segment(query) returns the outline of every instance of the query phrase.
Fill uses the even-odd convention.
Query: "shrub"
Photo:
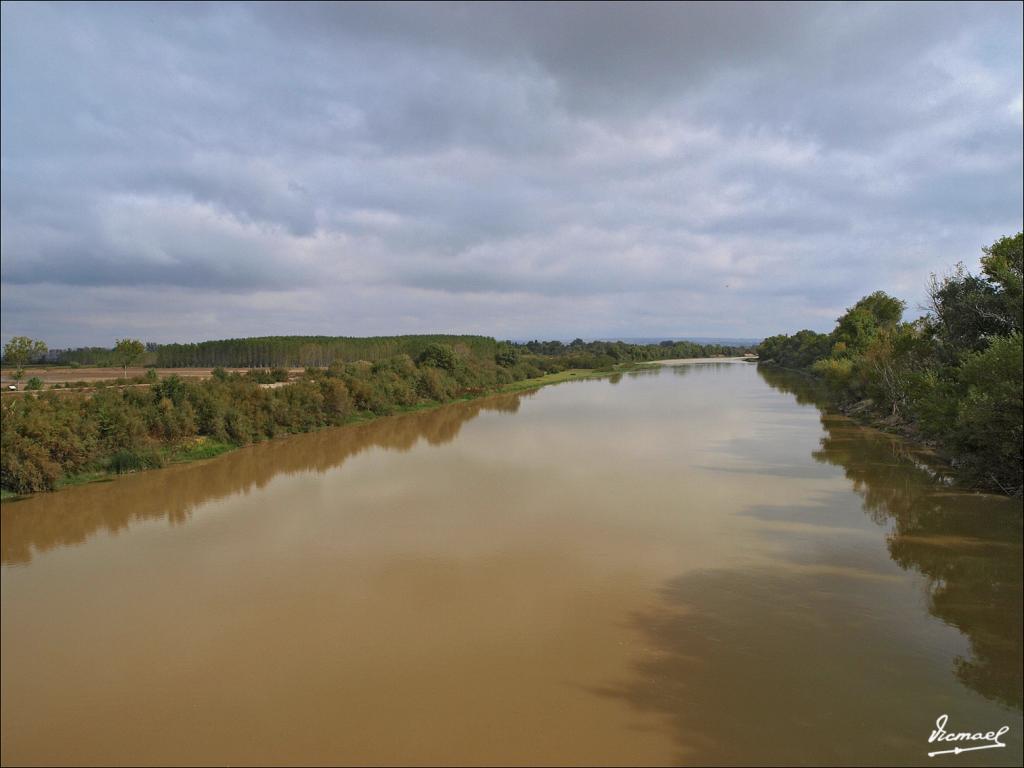
[[[514,346],[503,344],[499,346],[495,356],[495,361],[497,365],[504,367],[513,367],[519,362],[519,353]]]
[[[187,401],[183,402],[180,407],[175,407],[172,401],[168,398],[164,397],[157,403],[151,428],[152,435],[166,442],[176,443],[195,434],[196,430],[196,420],[195,411],[191,403]]]
[[[810,366],[818,359],[827,355],[833,346],[833,341],[827,334],[820,334],[810,330],[802,330],[790,336],[780,335],[767,338],[758,346],[757,353],[762,361],[770,361],[784,367],[795,368],[805,368]]]
[[[825,378],[827,382],[833,385],[842,385],[850,381],[854,367],[853,361],[848,358],[824,358],[818,360],[811,366],[811,370],[815,373]]]
[[[261,384],[267,384],[272,383],[276,380],[271,375],[269,371],[264,369],[251,369],[244,375],[246,380]]]
[[[0,482],[3,488],[8,489],[16,493],[31,493],[53,489],[62,473],[62,469],[58,462],[54,461],[45,448],[32,440],[16,435],[9,435],[4,429],[3,450],[0,454]]]
[[[449,372],[454,372],[458,363],[458,357],[453,347],[449,345],[438,343],[430,343],[418,357],[418,362],[422,365],[426,365],[431,366],[445,370]]]
[[[186,399],[188,386],[184,380],[175,374],[168,377],[152,387],[153,396],[158,400],[166,397],[176,406],[181,404]]]
[[[119,474],[123,474],[146,469],[157,468],[163,465],[162,456],[154,448],[145,447],[134,449],[126,449],[115,452],[107,461],[107,467],[108,471]]]
[[[418,372],[416,386],[417,393],[422,397],[433,401],[442,402],[451,398],[454,393],[454,382],[441,371],[435,368],[425,367]]]
[[[336,379],[326,378],[320,382],[324,410],[327,421],[331,424],[341,424],[352,412],[352,400],[347,387],[343,382]]]
[[[988,482],[1010,492],[1021,490],[1023,469],[1022,446],[1024,439],[1021,414],[1024,403],[1024,350],[1021,334],[1015,333],[1009,336],[994,339],[985,351],[968,355],[960,370],[960,383],[966,386],[966,392],[959,404],[954,435],[955,450],[963,457],[963,469],[978,482]]]

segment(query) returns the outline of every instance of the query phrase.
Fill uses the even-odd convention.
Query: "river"
[[[2,504],[2,763],[7,764],[856,764],[1019,765],[1022,760],[1022,500],[954,491],[925,453],[821,409],[805,383],[743,362],[669,367],[492,398],[254,445],[210,461],[130,476]],[[950,731],[1008,731],[1001,747],[929,759],[929,736],[943,713]]]

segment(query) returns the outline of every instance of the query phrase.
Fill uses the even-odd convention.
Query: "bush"
[[[269,371],[264,369],[251,369],[246,374],[244,378],[255,383],[264,384],[274,383],[275,379],[271,375]]]
[[[120,474],[160,467],[164,464],[161,455],[153,448],[147,447],[145,448],[120,450],[113,454],[107,461],[107,470],[113,473]]]
[[[519,362],[519,353],[513,346],[506,344],[501,344],[495,355],[495,361],[497,365],[504,367],[513,367]]]
[[[430,343],[418,357],[418,362],[422,365],[427,365],[445,370],[450,373],[454,372],[458,364],[458,357],[453,347],[447,344],[435,343]]]
[[[417,392],[420,396],[433,401],[442,402],[451,398],[454,393],[454,382],[438,369],[428,367],[420,370],[417,377],[416,388]]]
[[[968,355],[960,371],[960,383],[966,386],[966,392],[959,404],[954,434],[955,449],[963,458],[962,467],[975,480],[993,484],[1008,492],[1020,492],[1024,472],[1022,412],[1024,408],[1024,348],[1021,334],[1017,333],[994,339],[986,351]]]
[[[791,336],[779,335],[767,338],[756,348],[761,361],[772,362],[780,366],[797,369],[810,367],[816,360],[827,355],[832,348],[833,342],[827,334],[820,334],[810,330],[802,330]]]
[[[945,372],[939,369],[929,369],[910,377],[908,396],[911,406],[910,415],[921,429],[925,436],[942,440],[948,436],[950,426],[955,422],[959,396],[958,391],[959,385],[945,376]]]
[[[24,388],[26,391],[31,390],[43,390],[44,383],[41,378],[37,377],[31,377],[26,383]]]
[[[185,399],[188,393],[188,385],[183,379],[175,374],[168,377],[152,387],[153,395],[158,403],[161,398],[167,398],[176,406],[180,405]]]
[[[150,434],[167,443],[177,443],[196,434],[196,419],[194,407],[187,401],[183,402],[179,407],[175,407],[172,401],[164,396],[157,404],[151,423]]]
[[[3,488],[19,493],[29,493],[52,490],[55,486],[62,473],[62,468],[49,454],[44,447],[30,440],[14,436],[8,437],[5,429],[2,454],[0,454],[0,482]]]
[[[342,423],[351,413],[353,408],[352,401],[348,388],[343,382],[336,379],[324,379],[320,384],[325,415],[328,423],[337,425]]]
[[[811,370],[816,374],[826,379],[826,381],[833,385],[840,386],[848,383],[852,376],[854,367],[853,361],[847,358],[824,358],[817,361],[811,366]]]
[[[232,407],[223,416],[224,430],[228,439],[232,442],[238,445],[245,445],[253,441],[253,432],[251,423],[246,414],[237,409]]]

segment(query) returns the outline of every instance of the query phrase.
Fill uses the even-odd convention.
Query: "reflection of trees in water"
[[[196,505],[267,485],[277,475],[312,471],[323,472],[341,466],[347,459],[373,447],[406,452],[422,439],[434,446],[453,441],[464,424],[485,411],[516,413],[523,397],[533,396],[531,391],[448,405],[433,410],[383,418],[360,424],[278,439],[233,452],[201,464],[183,465],[53,493],[5,504],[0,518],[2,562],[6,564],[30,562],[33,551],[81,543],[98,530],[120,531],[141,520],[165,518],[172,523],[185,523]]]
[[[632,379],[650,376],[657,376],[667,369],[677,376],[686,376],[698,371],[706,372],[732,366],[736,363],[705,362],[701,363],[691,363],[642,368],[622,373],[615,373],[608,376],[605,380],[614,385],[619,383],[625,375]]]
[[[929,609],[934,616],[959,629],[971,642],[971,657],[956,660],[956,675],[963,683],[987,697],[1021,709],[1024,680],[1024,643],[1022,639],[1024,566],[1022,562],[1020,500],[951,491],[935,479],[943,470],[928,463],[927,454],[916,450],[898,438],[858,427],[848,420],[823,411],[820,418],[825,431],[820,449],[813,453],[815,460],[840,467],[862,498],[865,510],[876,523],[889,526],[888,547],[892,559],[903,568],[919,571],[929,579]],[[814,400],[814,395],[800,378],[763,370],[762,376],[773,388]]]
[[[807,765],[871,765],[912,764],[921,754],[916,741],[911,752],[898,753],[882,734],[865,727],[864,707],[875,709],[879,695],[877,662],[889,667],[901,651],[885,647],[892,637],[882,626],[886,617],[862,615],[864,584],[851,584],[849,576],[839,573],[804,573],[769,567],[702,570],[666,582],[659,591],[659,607],[633,615],[630,624],[640,637],[632,673],[626,680],[593,691],[627,703],[640,711],[664,717],[678,751],[673,762],[689,765]],[[894,730],[912,734],[921,703],[910,685],[903,708],[889,700],[878,703],[901,719],[889,724]],[[875,643],[870,653],[860,652],[855,639],[867,636]]]
[[[730,362],[692,362],[675,365],[663,366],[670,369],[676,376],[687,376],[693,374],[705,374],[713,372],[718,372],[724,369],[732,369],[742,363]]]
[[[797,403],[801,405],[814,405],[823,406],[825,402],[826,392],[824,385],[818,380],[802,374],[788,372],[774,368],[758,366],[758,373],[762,379],[774,389],[787,394],[793,395]]]
[[[770,566],[696,571],[667,582],[659,592],[659,607],[630,617],[640,639],[631,677],[594,691],[666,718],[679,751],[675,759],[686,764],[802,764],[813,758],[824,764],[913,764],[922,757],[917,737],[935,721],[921,711],[923,690],[944,690],[926,662],[910,665],[886,610],[870,610],[877,584],[865,573]],[[970,642],[970,657],[956,659],[953,673],[962,684],[991,700],[1020,710],[1022,679],[1022,564],[1020,502],[1016,500],[958,492],[935,480],[927,455],[902,441],[822,411],[825,434],[814,459],[843,468],[873,520],[888,527],[887,544],[891,558],[903,568],[920,572],[928,581],[930,614],[960,631]],[[809,379],[765,370],[762,375],[769,384],[808,405],[823,402]],[[780,510],[801,521],[818,517],[830,502],[805,508]],[[866,711],[875,711],[884,731],[864,731]],[[996,756],[1008,764],[1020,763],[1017,748]],[[878,688],[882,669],[896,678],[882,693]]]

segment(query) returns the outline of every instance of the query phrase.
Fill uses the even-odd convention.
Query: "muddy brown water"
[[[1021,763],[1022,615],[1021,501],[952,490],[931,463],[904,443],[821,410],[803,382],[742,364],[693,365],[561,385],[265,443],[215,459],[2,504],[2,763],[7,764],[855,764],[1015,765]],[[951,731],[985,732],[1007,725],[1006,746],[928,759],[929,735],[944,713]]]

